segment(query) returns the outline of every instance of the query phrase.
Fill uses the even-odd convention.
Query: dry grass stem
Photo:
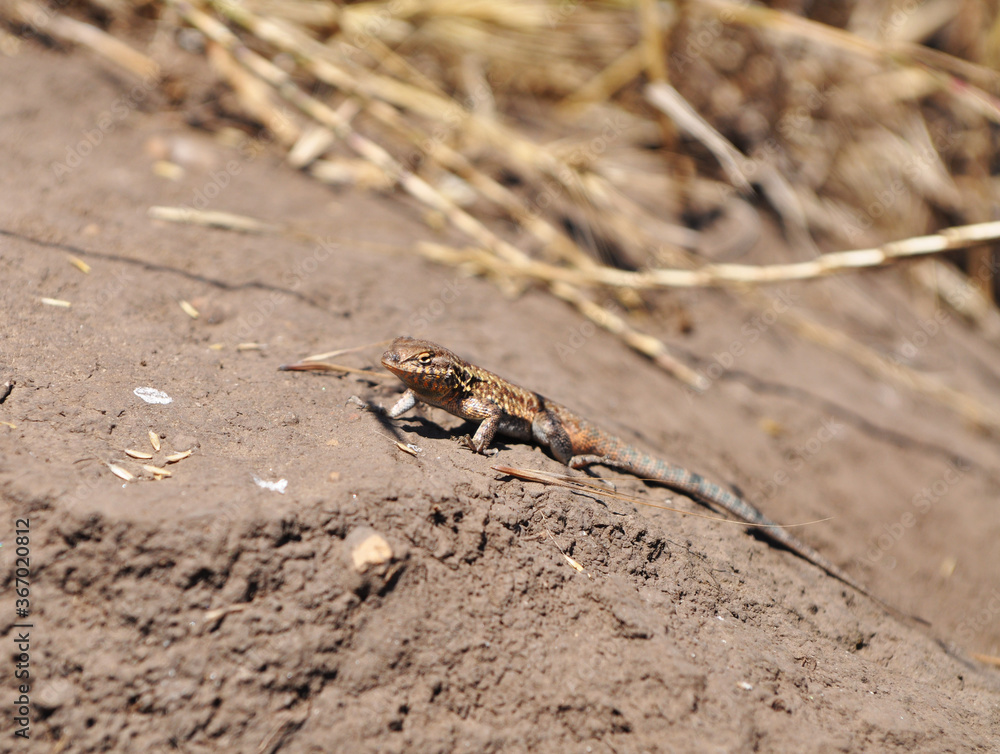
[[[38,4],[24,0],[12,0],[5,8],[0,8],[0,15],[4,15],[17,23],[33,26],[40,32],[60,41],[79,45],[92,51],[140,78],[147,79],[159,79],[161,67],[153,60],[122,41],[90,24],[84,23],[59,13],[52,13]]]
[[[184,207],[152,206],[147,210],[148,216],[154,219],[182,224],[188,224],[249,233],[277,233],[282,231],[281,226],[273,225],[245,216],[226,212],[202,210]]]
[[[680,129],[699,141],[715,156],[732,184],[748,195],[753,193],[753,189],[741,171],[741,163],[747,158],[721,134],[701,117],[681,95],[675,88],[664,82],[654,82],[645,87],[645,96],[652,105],[671,118]]]
[[[67,259],[72,265],[85,274],[89,274],[91,271],[91,267],[84,261],[73,255],[67,255]]]
[[[905,239],[873,248],[827,253],[807,262],[770,265],[709,264],[694,270],[651,268],[635,272],[602,267],[580,270],[529,259],[513,264],[492,257],[484,250],[471,249],[457,250],[440,244],[422,243],[417,248],[426,257],[452,265],[470,265],[484,273],[527,276],[548,282],[628,287],[633,289],[711,287],[809,280],[835,274],[882,266],[905,259],[948,252],[1000,238],[1000,221],[945,229],[936,234]]]
[[[62,308],[70,308],[73,304],[70,302],[65,300],[46,297],[42,297],[38,300],[44,305]]]
[[[327,371],[350,374],[359,374],[374,379],[390,379],[392,375],[359,368],[331,363],[314,361],[301,361],[293,364],[282,365],[278,367],[278,371],[318,371],[322,372]]]

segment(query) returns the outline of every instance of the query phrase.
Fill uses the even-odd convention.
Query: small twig
[[[250,607],[250,603],[237,603],[210,610],[204,616],[203,623],[213,623],[228,614],[242,612]]]
[[[1000,667],[1000,657],[978,653],[972,653],[971,656],[980,662],[998,667]]]
[[[373,348],[385,347],[391,344],[392,339],[359,346],[339,349],[325,353],[312,355],[303,358],[301,362],[315,362],[322,361],[326,359],[333,358],[346,354],[353,353]]]
[[[585,575],[589,578],[593,578],[590,573],[587,572],[581,564],[569,556],[558,543],[549,530],[543,527],[543,529],[554,545],[559,551],[570,566],[575,570]]]
[[[394,379],[392,375],[387,374],[370,370],[323,362],[306,361],[304,360],[293,364],[281,365],[278,367],[278,371],[326,371],[355,374],[360,374],[370,378],[379,379]]]

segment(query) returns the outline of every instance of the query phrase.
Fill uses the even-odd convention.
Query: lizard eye
[[[431,364],[432,360],[432,356],[430,352],[423,352],[417,357],[419,362],[423,365],[427,365]]]

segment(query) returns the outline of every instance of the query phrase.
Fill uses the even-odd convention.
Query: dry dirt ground
[[[686,312],[691,332],[655,315],[645,325],[714,377],[717,359],[733,367],[697,396],[539,291],[508,300],[490,284],[363,241],[399,246],[434,236],[418,207],[397,195],[335,193],[288,169],[270,149],[230,150],[157,106],[156,93],[99,125],[134,85],[92,58],[25,46],[0,64],[0,382],[15,381],[0,409],[2,751],[76,752],[119,751],[643,752],[668,751],[996,752],[1000,723],[1000,672],[969,657],[1000,652],[1000,521],[997,444],[934,402],[873,378],[851,362],[790,333],[781,314],[793,306],[986,401],[997,395],[1000,353],[951,314],[934,326],[934,308],[894,270],[782,289],[783,302],[755,311],[725,291],[676,293],[654,299]],[[348,402],[352,395],[388,407],[401,389],[393,380],[278,371],[279,365],[318,351],[379,341],[404,333],[427,337],[577,410],[632,441],[742,491],[782,523],[830,519],[795,532],[889,601],[932,622],[930,629],[900,620],[789,552],[778,550],[736,526],[508,479],[490,468],[495,463],[559,471],[549,455],[520,443],[500,443],[496,458],[476,457],[453,439],[470,427],[434,408],[391,423]],[[192,203],[201,191],[211,208],[289,224],[330,239],[328,245],[153,222],[148,207]],[[16,618],[16,528],[28,529],[30,615]],[[352,557],[373,529],[391,548],[392,558],[359,574]],[[15,737],[18,661],[28,670],[30,741]],[[651,501],[704,511],[685,498],[620,477],[618,486]],[[187,170],[177,181],[154,173],[157,144],[175,149]],[[159,481],[141,468],[194,448]],[[163,390],[173,402],[150,405],[133,392],[142,386]],[[791,253],[769,244],[748,261],[779,261]],[[380,348],[338,359],[375,368]],[[421,447],[417,457],[401,452],[394,439]],[[153,452],[151,460],[130,460],[124,449]],[[86,276],[67,260],[71,254],[91,265]],[[190,319],[178,302],[191,302],[202,316]],[[137,476],[125,483],[108,462]]]

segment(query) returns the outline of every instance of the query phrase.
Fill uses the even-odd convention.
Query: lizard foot
[[[459,443],[463,446],[473,451],[473,452],[481,454],[485,456],[490,456],[494,455],[498,452],[498,448],[486,448],[480,449],[469,435],[465,435],[459,438]]]

